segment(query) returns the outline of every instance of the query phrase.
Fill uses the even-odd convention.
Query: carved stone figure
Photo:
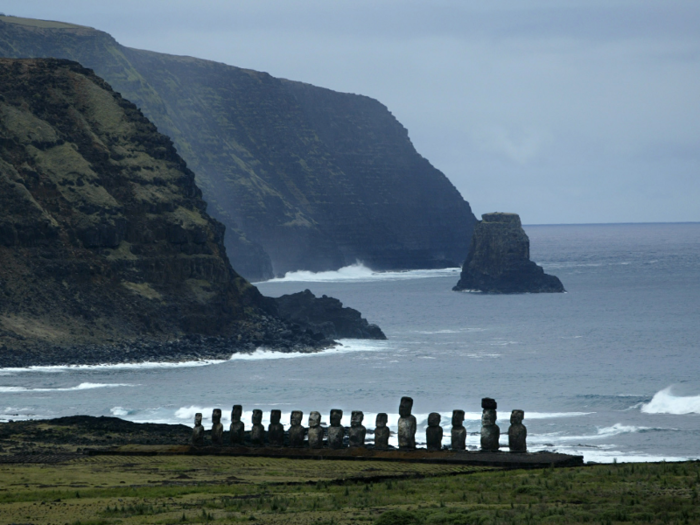
[[[510,452],[526,452],[527,450],[526,442],[527,434],[527,429],[522,423],[524,416],[524,410],[513,410],[510,419],[511,424],[508,431],[509,443]]]
[[[464,451],[466,448],[466,440],[467,432],[463,424],[465,417],[465,412],[462,410],[454,410],[452,418],[451,443],[451,450]]]
[[[262,410],[258,409],[254,409],[252,416],[251,441],[252,446],[264,446],[264,441],[265,431],[263,426],[261,422],[262,420]]]
[[[217,408],[213,410],[212,417],[212,427],[211,434],[212,444],[217,445],[223,445],[223,436],[224,428],[221,422],[221,418],[222,414],[221,409]]]
[[[482,398],[482,409],[481,448],[482,451],[488,451],[492,452],[500,450],[499,449],[500,428],[496,425],[497,414],[496,410],[497,406],[496,401],[490,398]]]
[[[441,417],[439,413],[434,412],[429,414],[428,421],[428,426],[426,429],[426,441],[428,450],[441,450],[442,446],[443,430],[440,425]]]
[[[416,448],[415,441],[415,435],[417,426],[415,417],[411,413],[413,403],[413,399],[409,397],[402,397],[400,403],[399,411],[400,417],[398,424],[398,434],[399,448],[405,450],[412,450]]]
[[[244,445],[245,426],[243,422],[241,422],[242,410],[242,405],[233,405],[231,415],[230,436],[230,441],[231,445]]]
[[[191,442],[193,446],[204,446],[204,428],[202,424],[202,413],[195,413],[195,421],[192,436]]]
[[[323,447],[324,429],[320,426],[321,422],[321,414],[316,411],[312,411],[309,415],[308,441],[310,449],[319,449]]]
[[[345,447],[343,441],[345,433],[345,428],[340,424],[342,419],[343,411],[339,409],[332,409],[330,415],[330,426],[328,429],[328,442],[329,448],[338,449]]]
[[[306,429],[302,426],[303,412],[296,410],[291,412],[290,419],[290,427],[288,432],[289,436],[289,443],[291,447],[299,448],[303,446]]]
[[[374,448],[378,450],[388,450],[388,443],[390,435],[390,430],[387,426],[388,416],[386,413],[378,413],[376,417],[376,426],[374,434]]]
[[[284,426],[280,423],[281,415],[281,410],[271,410],[270,423],[268,427],[268,445],[275,447],[282,447],[284,444]]]
[[[349,447],[365,447],[366,428],[362,424],[364,416],[363,411],[353,411],[351,417],[351,427],[348,432],[349,436]]]

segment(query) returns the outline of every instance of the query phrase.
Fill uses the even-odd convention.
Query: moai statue
[[[376,426],[374,434],[374,448],[377,450],[388,450],[388,443],[390,435],[390,430],[387,426],[388,416],[386,413],[378,413],[376,417]]]
[[[212,418],[212,427],[211,434],[212,444],[219,446],[223,444],[223,436],[224,428],[221,422],[221,418],[222,414],[221,409],[215,408],[217,409],[213,409]]]
[[[527,429],[522,423],[524,416],[524,410],[513,410],[510,419],[511,424],[508,431],[509,441],[509,447],[511,452],[527,452],[526,442],[527,434]]]
[[[494,452],[499,450],[500,428],[496,425],[497,413],[496,411],[497,405],[496,401],[490,398],[482,398],[482,409],[481,448],[482,451]]]
[[[341,422],[343,411],[339,409],[332,409],[330,413],[330,426],[328,429],[328,444],[330,449],[339,449],[345,447],[343,442],[345,433],[345,428],[341,426]]]
[[[270,423],[268,427],[268,442],[270,446],[277,447],[282,447],[284,444],[284,426],[280,423],[281,415],[281,410],[271,410]]]
[[[466,450],[466,440],[467,432],[463,424],[465,417],[465,412],[462,410],[454,410],[452,418],[451,445],[451,450],[462,451]]]
[[[245,426],[243,422],[241,422],[242,410],[242,405],[233,405],[231,415],[230,436],[230,441],[231,445],[244,445],[244,434]]]
[[[302,426],[303,412],[296,410],[291,412],[290,418],[289,439],[289,443],[291,447],[299,448],[303,446],[306,429]]]
[[[254,409],[252,415],[251,442],[252,446],[264,446],[264,439],[265,431],[263,426],[261,422],[262,420],[262,410],[258,409]]]
[[[363,412],[359,411],[353,411],[351,417],[351,427],[348,432],[349,436],[349,447],[365,447],[366,428],[362,424],[364,416]]]
[[[428,426],[426,429],[426,437],[427,449],[432,451],[441,450],[442,446],[443,430],[440,425],[441,417],[439,413],[434,412],[429,414],[428,421]]]
[[[404,450],[412,450],[416,448],[415,442],[416,424],[416,419],[411,413],[413,402],[412,398],[408,397],[402,397],[400,403],[399,411],[400,417],[398,424],[398,433],[399,449]]]
[[[309,422],[308,437],[309,447],[312,449],[319,449],[323,447],[324,429],[320,426],[321,422],[321,414],[316,411],[312,411],[309,415]]]
[[[202,424],[202,413],[195,413],[195,422],[193,430],[191,442],[193,446],[204,446],[204,428]]]

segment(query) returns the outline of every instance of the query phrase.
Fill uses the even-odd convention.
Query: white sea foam
[[[138,386],[137,385],[122,383],[93,383],[85,382],[73,387],[43,388],[31,388],[12,386],[4,387],[0,387],[0,393],[16,393],[39,392],[64,392],[105,388],[128,387]]]
[[[353,281],[357,282],[388,281],[419,279],[448,276],[455,276],[459,274],[460,268],[451,268],[431,270],[418,270],[398,271],[376,272],[359,262],[358,263],[341,268],[335,271],[315,272],[305,271],[287,272],[284,277],[271,279],[266,283],[285,282],[344,282]]]
[[[671,391],[673,387],[669,387],[656,393],[650,402],[641,404],[641,412],[648,414],[668,414],[677,415],[700,414],[700,396],[676,396]]]
[[[34,366],[19,368],[6,368],[0,370],[7,373],[37,372],[44,373],[58,373],[76,371],[117,370],[158,369],[197,367],[219,364],[226,362],[228,360],[199,360],[195,361],[173,362],[149,362],[127,363],[83,365]]]
[[[339,345],[319,352],[305,353],[307,352],[283,352],[270,350],[263,348],[259,348],[255,351],[251,353],[237,353],[232,355],[230,361],[251,361],[277,359],[290,359],[308,357],[336,355],[355,352],[370,352],[383,350],[387,348],[388,344],[386,341],[369,340],[361,339],[339,339]]]

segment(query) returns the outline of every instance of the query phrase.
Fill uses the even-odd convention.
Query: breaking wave
[[[40,392],[63,392],[95,389],[104,388],[129,387],[138,386],[133,384],[111,383],[93,383],[85,382],[73,387],[43,388],[31,388],[12,386],[0,387],[0,393],[17,393]]]
[[[457,276],[461,270],[459,267],[442,269],[395,271],[378,272],[371,269],[358,262],[358,263],[333,271],[315,272],[305,271],[287,272],[284,277],[271,279],[265,283],[288,282],[344,282],[353,281],[357,282],[390,281],[430,278],[448,276]]]
[[[655,394],[650,402],[641,404],[641,412],[648,414],[668,414],[677,415],[700,414],[700,395],[696,396],[676,396],[671,392],[672,386],[660,391]]]

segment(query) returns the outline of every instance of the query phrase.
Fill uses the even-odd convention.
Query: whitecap
[[[119,383],[93,383],[85,382],[73,387],[41,388],[30,388],[14,386],[0,387],[0,393],[16,393],[39,392],[62,392],[88,390],[102,388],[131,387],[138,385]]]
[[[641,404],[641,412],[648,414],[668,414],[677,415],[700,414],[700,396],[675,396],[671,391],[672,387],[669,386],[655,394],[650,402]]]
[[[460,267],[442,269],[422,270],[390,271],[381,272],[375,271],[359,262],[352,265],[346,266],[334,271],[315,272],[303,271],[287,272],[284,277],[272,279],[264,283],[293,282],[345,282],[352,281],[359,282],[382,281],[389,281],[419,279],[459,275]]]
[[[386,341],[359,339],[340,339],[338,346],[317,352],[284,352],[271,350],[262,347],[251,353],[236,353],[231,356],[230,361],[251,361],[277,359],[290,359],[308,357],[336,355],[355,352],[372,352],[386,349],[388,344]]]

